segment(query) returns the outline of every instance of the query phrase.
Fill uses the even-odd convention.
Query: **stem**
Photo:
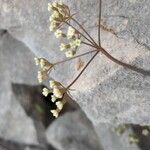
[[[72,17],[71,19],[83,30],[92,41],[94,45],[98,45],[97,44],[94,40],[90,35],[83,27],[77,20]]]
[[[68,89],[75,83],[85,70],[92,61],[96,56],[99,52],[98,50],[94,55],[85,66],[76,78],[72,81],[70,85],[68,85],[67,89]]]
[[[101,20],[101,8],[102,10],[101,4],[101,0],[99,0],[99,19],[98,32],[98,38],[99,46],[101,46],[101,38],[100,34],[101,34],[100,30]]]
[[[98,50],[94,50],[92,51],[91,51],[84,53],[80,55],[78,55],[69,59],[68,59],[54,63],[53,65],[57,65],[71,60],[75,59],[79,57],[82,57],[83,56],[94,52]]]
[[[141,74],[150,76],[150,71],[142,69],[143,68],[139,68],[131,65],[118,60],[119,59],[117,59],[110,55],[107,51],[102,48],[100,49],[99,49],[104,55],[112,61],[122,66],[134,71],[138,73],[142,73]]]
[[[83,42],[81,43],[89,46],[91,47],[98,48],[86,42]]]
[[[72,25],[66,21],[63,22],[65,23],[69,26],[70,26],[74,29],[81,35],[88,41],[93,45],[93,42],[87,38],[84,34],[79,31]]]

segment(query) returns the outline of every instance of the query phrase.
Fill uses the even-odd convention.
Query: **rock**
[[[43,148],[37,145],[33,145],[21,143],[16,142],[8,140],[0,139],[0,150],[43,150]]]
[[[77,111],[70,113],[66,113],[64,116],[60,117],[54,122],[50,125],[46,132],[48,142],[53,145],[53,146],[59,150],[99,150],[101,149],[98,141],[98,138],[91,123],[81,111]]]
[[[102,124],[96,128],[96,133],[98,134],[100,142],[104,150],[121,150],[119,149],[124,150],[140,150],[139,146],[136,144],[129,144],[128,138],[129,134],[133,134],[133,132],[131,128],[127,129],[123,134],[119,136],[113,131],[114,127],[107,124]]]
[[[109,123],[113,124],[124,123],[131,123],[145,125],[150,123],[149,103],[150,95],[149,93],[150,89],[150,77],[139,74],[122,67],[112,62],[102,55],[100,53],[72,88],[77,90],[72,92],[71,93],[73,98],[81,107],[94,124],[97,125],[101,123]],[[114,56],[121,60],[140,67],[150,70],[150,53],[149,49],[150,41],[149,17],[150,13],[150,5],[148,1],[144,0],[140,2],[133,0],[126,1],[102,0],[102,31],[101,35],[102,41],[102,46],[110,52]],[[27,45],[38,56],[47,58],[49,61],[53,62],[64,58],[64,55],[58,50],[59,46],[59,42],[48,30],[49,23],[48,22],[49,14],[47,10],[47,0],[42,0],[38,2],[34,0],[22,1],[14,0],[12,1],[0,1],[1,10],[0,13],[0,20],[4,20],[0,24],[0,28],[7,29],[9,33]],[[82,25],[85,25],[89,33],[96,39],[97,37],[97,19],[98,1],[82,0],[78,1],[72,0],[63,0],[72,8],[73,12],[80,12],[76,14]],[[71,63],[66,63],[55,68],[58,70],[50,75],[53,77],[67,86],[79,72],[75,68],[75,64],[77,64],[79,60],[76,60]],[[91,49],[81,45],[80,53]],[[89,55],[81,59],[85,63],[91,57]]]
[[[15,82],[22,83],[28,83],[32,84],[36,82],[36,79],[34,79],[34,69],[32,59],[33,55],[22,43],[17,41],[11,37],[7,32],[1,31],[0,38],[0,65],[1,63],[0,70],[0,84],[1,82],[0,89],[0,108],[1,106],[0,113],[0,137],[4,139],[27,144],[33,144],[37,145],[38,143],[36,131],[34,124],[31,118],[27,116],[27,115],[24,110],[20,104],[16,99],[11,88],[11,83]]]

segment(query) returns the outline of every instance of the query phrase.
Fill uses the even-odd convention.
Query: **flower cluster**
[[[67,34],[65,34],[65,35],[69,41],[69,43],[67,44],[62,43],[60,46],[60,50],[62,51],[66,51],[65,52],[66,57],[73,57],[76,53],[76,49],[81,45],[81,41],[79,33],[73,28],[70,26],[68,28]]]
[[[50,84],[50,89],[46,88],[43,88],[43,90],[42,94],[46,97],[47,97],[49,93],[53,93],[53,95],[51,95],[51,101],[56,104],[57,107],[56,110],[51,110],[51,112],[53,115],[53,116],[57,118],[60,112],[63,108],[64,104],[66,103],[64,99],[63,98],[65,91],[65,89],[59,82],[55,81],[51,81],[49,82]]]
[[[52,69],[53,65],[54,64],[49,63],[46,59],[42,58],[34,58],[35,64],[38,66],[40,66],[40,70],[38,72],[38,76],[37,77],[40,84],[43,80],[47,79],[49,71]]]
[[[50,23],[50,31],[53,31],[57,29],[61,26],[62,22],[63,22],[69,19],[70,17],[70,12],[69,7],[61,2],[51,2],[53,3],[48,3],[48,11],[52,11],[53,12],[49,19]]]
[[[67,40],[69,40],[68,44],[66,44],[62,43],[60,46],[60,50],[65,52],[66,57],[72,57],[76,54],[76,50],[78,46],[79,47],[81,43],[80,35],[79,34],[73,27],[69,26],[67,32],[68,33],[65,33],[60,29],[63,23],[71,19],[71,17],[69,7],[61,2],[54,2],[52,3],[48,3],[48,11],[52,11],[53,12],[49,19],[50,21],[50,31],[54,31],[54,34],[56,38],[61,38],[59,37],[67,38]]]

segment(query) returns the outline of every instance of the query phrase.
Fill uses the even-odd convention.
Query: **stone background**
[[[49,111],[50,104],[45,103],[45,98],[40,94],[43,86],[38,84],[36,77],[37,73],[37,69],[34,64],[33,59],[35,56],[47,58],[51,63],[65,58],[62,52],[59,51],[59,42],[48,29],[49,24],[48,19],[50,14],[47,10],[47,6],[48,0],[24,0],[0,0],[0,98],[0,149],[23,150],[55,149],[62,150],[141,150],[149,150],[149,141],[148,137],[138,144],[130,145],[127,140],[129,133],[134,133],[134,125],[150,125],[150,77],[139,74],[119,66],[113,63],[104,56],[99,54],[75,84],[72,88],[77,90],[71,92],[72,99],[68,98],[70,102],[66,107],[62,115],[58,119],[54,120]],[[106,27],[101,29],[101,34],[102,46],[108,50],[111,54],[121,60],[140,67],[150,70],[150,8],[150,4],[148,0],[121,0],[102,0],[102,26]],[[77,12],[76,18],[81,22],[92,36],[97,39],[98,4],[98,0],[64,0],[70,7],[73,12]],[[52,72],[51,77],[62,82],[66,85],[70,83],[80,70],[76,70],[79,58],[69,63],[66,63],[57,67],[55,72]],[[120,123],[123,124],[132,124],[123,136],[119,137],[111,130]],[[88,47],[82,46],[77,54],[90,50]],[[90,59],[90,55],[81,58],[84,64]],[[110,32],[105,29],[112,29]]]

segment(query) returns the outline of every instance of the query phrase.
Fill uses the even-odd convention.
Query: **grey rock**
[[[133,132],[131,128],[127,129],[123,134],[119,136],[113,131],[114,129],[114,127],[107,124],[101,124],[100,126],[96,127],[96,133],[98,134],[100,142],[104,150],[106,149],[107,150],[140,150],[139,146],[136,144],[129,144],[128,138],[129,134],[133,134]]]
[[[150,77],[144,76],[116,65],[103,56],[99,54],[97,57],[72,88],[76,89],[76,91],[71,92],[73,98],[81,107],[94,124],[105,123],[132,123],[144,125],[150,124],[149,106],[150,93],[149,95],[150,87]],[[101,34],[102,38],[102,46],[110,52],[114,56],[121,60],[140,67],[150,70],[150,54],[149,47],[150,31],[149,27],[150,21],[149,17],[150,13],[150,6],[149,2],[145,0],[141,1],[133,0],[124,1],[114,0],[102,0],[102,19],[106,24],[106,28],[112,28],[113,32],[109,32],[103,29]],[[48,22],[49,14],[47,10],[47,0],[36,1],[34,0],[22,1],[15,0],[11,1],[0,1],[0,20],[4,20],[0,24],[0,28],[6,29],[16,38],[23,42],[37,55],[41,57],[44,57],[53,62],[64,58],[64,56],[58,49],[59,45],[53,34],[48,31]],[[76,15],[82,25],[85,25],[90,34],[96,39],[97,31],[96,27],[97,21],[98,0],[82,0],[78,1],[72,0],[64,0],[72,8],[73,12],[79,12]],[[74,68],[78,60],[76,60],[71,63],[66,63],[57,67],[57,72],[52,72],[51,76],[65,84],[69,84],[72,80],[79,72]],[[82,46],[79,53],[91,49],[84,46]],[[85,63],[91,57],[88,56],[81,59]]]
[[[46,132],[48,142],[53,145],[53,146],[59,150],[101,150],[98,139],[97,135],[91,123],[86,117],[83,112],[79,111],[77,111],[70,113],[66,113],[64,116],[60,117],[54,122],[50,125]]]
[[[33,84],[36,82],[36,78],[34,81],[34,74],[33,65],[34,65],[32,61],[33,54],[20,42],[19,42],[11,37],[8,33],[2,32],[1,31],[0,42],[0,64],[1,62],[0,71],[0,84],[1,82],[0,89],[0,108],[1,106],[0,113],[0,137],[7,140],[10,140],[22,143],[29,144],[38,144],[38,142],[35,128],[33,122],[30,117],[28,117],[24,110],[18,101],[17,101],[15,96],[11,88],[11,83],[16,83],[14,82],[23,83],[28,83]]]

